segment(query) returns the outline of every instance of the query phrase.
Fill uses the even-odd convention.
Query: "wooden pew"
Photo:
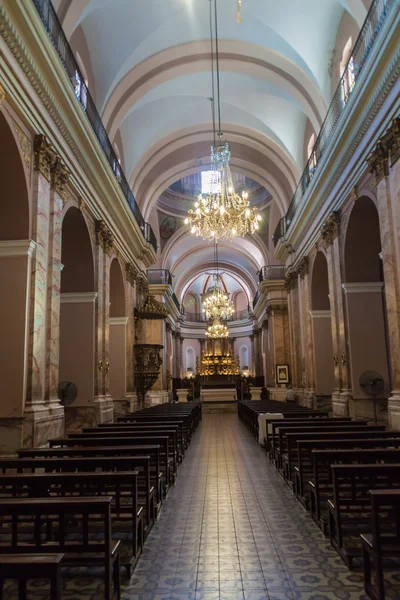
[[[180,448],[181,458],[183,459],[185,451],[188,446],[188,441],[184,433],[183,421],[169,421],[161,423],[159,422],[154,423],[146,421],[140,421],[136,422],[105,424],[100,425],[95,428],[83,428],[82,433],[98,430],[109,432],[114,431],[124,431],[129,432],[130,430],[157,431],[162,428],[169,429],[175,429],[177,432],[177,436],[178,448]]]
[[[187,448],[190,444],[191,439],[194,432],[192,430],[191,425],[187,416],[178,414],[177,416],[169,415],[158,415],[151,417],[148,415],[142,415],[134,412],[133,414],[125,417],[120,417],[116,423],[113,423],[113,426],[124,427],[131,425],[150,424],[156,424],[166,425],[178,423],[182,428],[183,439],[185,440],[185,447]],[[103,428],[100,424],[99,427]]]
[[[318,418],[312,417],[307,419],[297,419],[289,418],[282,420],[266,419],[267,425],[265,449],[270,459],[276,461],[276,451],[279,447],[279,434],[277,431],[279,427],[291,428],[290,427],[296,428],[304,426],[305,427],[323,427],[327,425],[332,425],[332,426],[350,423],[353,422],[350,416],[342,418],[336,417],[322,417]],[[360,424],[367,424],[368,421],[356,421]]]
[[[68,434],[68,438],[78,439],[82,438],[99,437],[123,437],[135,439],[137,437],[152,435],[165,435],[169,437],[169,451],[172,462],[172,472],[173,480],[177,479],[176,478],[178,466],[182,459],[181,447],[178,441],[178,432],[176,427],[159,427],[153,426],[146,429],[141,428],[137,429],[134,427],[128,430],[116,428],[87,428],[81,432],[72,433]]]
[[[296,430],[296,428],[285,430],[279,430],[282,436],[280,444],[286,446],[286,452],[280,451],[278,455],[283,476],[288,483],[292,482],[294,475],[294,466],[298,464],[299,459],[297,442],[298,440],[345,439],[353,437],[362,438],[367,436],[374,437],[379,436],[383,438],[389,435],[384,426],[355,425],[346,427],[314,428],[308,430],[303,428]],[[309,456],[309,463],[311,466],[311,456]],[[305,467],[305,463],[303,459],[303,468]],[[390,435],[390,437],[396,437],[396,435]]]
[[[2,521],[0,548],[0,554],[51,553],[65,553],[64,564],[68,566],[103,566],[105,571],[105,600],[112,600],[112,581],[119,600],[120,596],[119,557],[120,542],[111,540],[111,504],[113,500],[110,496],[84,498],[33,498],[0,500],[0,517]],[[90,539],[90,516],[97,520],[101,517],[103,525],[103,541],[94,541]],[[74,536],[74,540],[69,539],[69,526],[71,517],[75,525],[81,521],[81,536]],[[34,524],[30,538],[27,542],[26,525],[27,518]],[[53,530],[56,526],[58,535],[53,536]],[[6,529],[6,520],[11,526]],[[20,529],[25,532],[21,535]]]
[[[313,476],[308,482],[310,497],[310,511],[312,517],[325,534],[327,533],[328,521],[328,513],[327,500],[333,495],[332,474],[331,465],[336,464],[369,464],[400,463],[400,449],[378,447],[373,449],[365,448],[313,450],[311,451]],[[380,442],[381,447],[384,442]],[[304,494],[307,495],[306,489]]]
[[[155,435],[143,436],[135,436],[133,437],[123,437],[107,436],[99,437],[67,438],[52,439],[48,440],[50,448],[79,446],[84,447],[111,447],[116,448],[120,447],[128,448],[132,446],[139,450],[143,447],[142,453],[146,452],[145,448],[149,445],[159,445],[160,449],[160,468],[163,473],[164,483],[163,481],[164,495],[167,494],[172,477],[171,470],[171,461],[169,455],[169,440],[168,436]],[[120,451],[123,455],[126,451]]]
[[[138,505],[144,509],[145,515],[145,537],[147,537],[151,527],[154,523],[156,515],[156,500],[155,495],[157,483],[156,477],[152,485],[150,465],[151,456],[76,457],[65,457],[61,458],[18,458],[0,459],[0,474],[45,472],[50,473],[71,473],[127,471],[138,471]]]
[[[118,532],[115,522],[128,523],[128,530],[132,537],[131,550],[122,564],[131,574],[131,569],[136,563],[143,548],[144,539],[143,518],[143,508],[138,506],[137,491],[137,471],[125,471],[113,472],[57,473],[31,473],[3,474],[0,479],[0,499],[25,497],[29,498],[107,496],[111,496],[113,500],[111,508],[111,514],[114,533]]]
[[[364,584],[366,593],[374,600],[385,600],[385,591],[382,559],[388,557],[400,559],[400,490],[387,489],[389,490],[374,490],[370,491],[371,504],[371,533],[361,535],[363,548],[364,576]],[[382,524],[382,512],[392,519],[393,530],[392,534],[389,538]],[[371,579],[372,563],[376,571],[376,589],[374,589]]]
[[[274,458],[279,469],[283,470],[283,464],[282,459],[283,455],[289,451],[287,443],[287,434],[292,433],[318,433],[326,430],[331,432],[350,430],[363,430],[369,427],[372,430],[367,421],[347,421],[338,423],[334,422],[326,421],[322,419],[314,419],[308,423],[300,422],[296,424],[292,422],[287,425],[285,423],[278,426],[274,423],[274,438],[272,443]],[[380,431],[384,431],[386,426],[378,426]]]
[[[84,458],[109,457],[132,457],[150,455],[151,459],[151,479],[156,486],[156,491],[157,511],[161,507],[163,495],[162,490],[162,472],[160,466],[160,445],[147,445],[145,446],[125,446],[103,447],[96,446],[90,447],[83,447],[43,448],[20,449],[17,453],[19,457],[28,459],[33,458],[68,458],[68,464],[72,457],[76,458],[80,457]]]
[[[28,554],[0,555],[0,600],[4,598],[3,591],[4,581],[7,579],[17,579],[18,583],[18,600],[27,600],[27,592],[26,588],[28,580],[33,579],[50,579],[50,594],[51,600],[61,600],[61,566],[65,555],[61,553],[58,554]]]
[[[331,543],[349,568],[351,568],[353,558],[362,555],[360,534],[370,533],[371,524],[371,501],[369,490],[377,489],[394,488],[400,489],[400,463],[395,464],[351,465],[332,465],[333,497],[328,501],[329,521],[329,534]],[[389,522],[389,532],[391,531]]]
[[[307,507],[307,498],[305,495],[305,490],[308,482],[312,474],[312,451],[319,449],[361,449],[384,448],[400,448],[400,435],[396,432],[366,433],[356,432],[352,436],[341,434],[336,440],[329,437],[325,439],[297,439],[297,463],[294,467],[294,491],[301,502]]]

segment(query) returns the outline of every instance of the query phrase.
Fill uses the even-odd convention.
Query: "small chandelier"
[[[216,339],[223,338],[227,338],[229,335],[229,331],[227,326],[222,323],[219,319],[214,319],[213,324],[208,326],[204,334],[209,338]]]
[[[215,284],[213,292],[204,302],[204,309],[207,319],[226,319],[231,317],[234,312],[234,306],[229,298],[229,294],[223,291],[220,277],[217,273],[215,277]]]
[[[185,223],[191,225],[191,232],[207,240],[232,239],[238,236],[243,236],[249,233],[254,234],[259,227],[260,216],[256,207],[251,207],[247,192],[243,191],[241,195],[237,194],[235,190],[229,163],[231,154],[227,143],[212,147],[211,152],[212,175],[209,193],[204,197],[200,193],[195,204],[195,208],[189,210]]]

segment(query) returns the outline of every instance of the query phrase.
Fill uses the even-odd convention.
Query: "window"
[[[211,184],[213,184],[213,193],[220,193],[221,189],[220,176],[220,171],[209,171],[203,171],[201,174],[201,194],[209,194],[211,190]]]
[[[341,87],[342,99],[345,104],[354,86],[355,82],[355,68],[354,57],[351,55],[352,51],[352,37],[350,37],[347,42],[344,48],[340,65]]]

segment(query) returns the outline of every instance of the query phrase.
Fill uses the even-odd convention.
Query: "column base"
[[[28,406],[23,417],[5,418],[0,418],[0,456],[15,456],[17,450],[21,448],[42,447],[47,445],[49,439],[59,437],[63,437],[65,429],[64,413],[64,409],[60,404],[53,403],[51,408],[42,404],[34,407]]]
[[[146,395],[145,402],[145,406],[147,407],[165,403],[168,403],[169,400],[168,391],[164,390],[159,390],[161,391],[149,391]]]
[[[352,394],[350,390],[344,391],[335,390],[332,395],[332,408],[333,416],[341,416],[345,417],[350,416],[350,410],[349,406],[352,399]]]
[[[400,430],[400,390],[394,390],[388,401],[388,419],[390,428],[396,430]]]
[[[84,427],[95,427],[99,424],[104,423],[112,423],[114,420],[114,404],[111,396],[105,396],[101,397],[97,397],[93,403],[85,405],[75,405],[73,404],[65,407],[65,425],[67,433],[77,432]]]
[[[286,387],[282,388],[278,387],[268,387],[268,390],[270,395],[270,399],[273,400],[283,402],[287,401],[286,400],[286,395],[287,391]]]

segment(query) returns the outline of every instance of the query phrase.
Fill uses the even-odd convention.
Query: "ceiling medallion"
[[[222,323],[219,319],[214,319],[213,324],[208,326],[204,334],[209,338],[216,339],[223,338],[227,338],[229,335],[229,331],[227,326]]]
[[[207,319],[225,319],[229,318],[233,315],[235,310],[232,302],[229,298],[229,294],[222,289],[222,283],[221,278],[218,274],[214,276],[215,278],[215,284],[213,292],[204,301],[204,309]]]
[[[253,234],[259,227],[260,216],[256,207],[251,208],[247,192],[243,191],[241,195],[236,193],[233,182],[229,163],[231,154],[227,143],[213,146],[211,152],[212,178],[209,192],[205,197],[200,193],[194,209],[189,210],[185,223],[190,225],[192,233],[206,240],[232,239],[238,236],[243,236],[249,233]]]

